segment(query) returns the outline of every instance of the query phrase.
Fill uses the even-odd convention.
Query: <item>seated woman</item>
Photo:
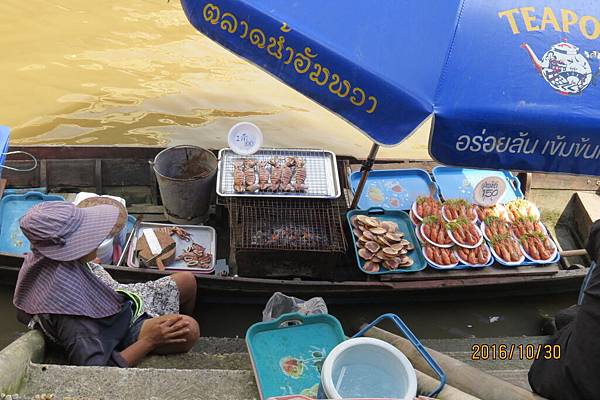
[[[153,282],[124,285],[118,283],[100,266],[91,262],[95,259],[98,246],[113,232],[121,229],[115,227],[120,210],[107,204],[83,209],[67,202],[45,202],[34,207],[20,220],[21,229],[30,242],[32,252],[27,254],[20,272],[13,301],[16,307],[31,318],[30,326],[41,330],[47,338],[62,348],[68,361],[76,365],[113,365],[123,367],[135,366],[148,353],[168,354],[190,351],[199,336],[199,326],[193,318],[178,314],[181,305],[182,311],[191,314],[195,303],[196,286],[194,276],[188,273],[175,274]]]
[[[582,289],[581,304],[569,311],[568,316],[560,325],[557,318],[557,325],[560,329],[546,344],[551,345],[554,350],[550,353],[545,353],[533,362],[528,375],[530,385],[535,392],[550,400],[595,400],[600,399],[600,382],[597,378],[600,365],[600,269],[598,265],[600,261],[600,221],[596,221],[592,226],[586,250],[594,262],[584,282]]]

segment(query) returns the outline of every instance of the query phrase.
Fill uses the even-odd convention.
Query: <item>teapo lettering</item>
[[[585,38],[592,40],[600,38],[600,21],[597,17],[588,15],[578,15],[575,11],[568,9],[555,10],[550,7],[544,7],[543,10],[532,7],[519,7],[498,12],[498,15],[501,19],[506,20],[513,34],[519,34],[524,30],[528,32],[543,31],[551,29],[557,32],[569,33],[573,30],[579,30]]]

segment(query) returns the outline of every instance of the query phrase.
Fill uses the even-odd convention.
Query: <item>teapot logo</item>
[[[594,77],[590,63],[587,59],[598,58],[598,52],[589,53],[585,51],[585,56],[579,52],[579,48],[572,44],[565,41],[553,45],[543,56],[541,60],[536,56],[533,50],[526,42],[520,46],[527,51],[536,69],[550,86],[561,94],[568,95],[581,94],[590,84]]]

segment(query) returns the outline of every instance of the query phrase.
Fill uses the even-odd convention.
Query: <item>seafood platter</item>
[[[372,208],[366,211],[358,210],[353,210],[347,213],[348,223],[351,229],[358,267],[367,274],[384,274],[422,271],[427,265],[418,240],[411,226],[409,217],[404,211],[395,211]]]
[[[504,266],[516,266],[552,263],[558,261],[559,255],[557,246],[540,220],[540,211],[533,203],[524,199],[515,199],[504,204],[498,204],[492,207],[482,207],[461,198],[447,200],[443,202],[430,196],[419,196],[412,205],[409,215],[415,227],[415,232],[423,246],[423,252],[428,264],[437,269],[455,269],[478,268],[492,265],[495,261]]]
[[[230,149],[220,149],[219,154],[219,164],[217,178],[217,194],[224,197],[270,197],[335,199],[341,195],[336,159],[334,153],[322,150],[262,149],[251,155],[245,156],[238,155]]]
[[[214,272],[216,249],[216,234],[214,228],[208,226],[190,225],[177,225],[142,222],[133,234],[127,257],[127,264],[131,267],[145,267],[179,271],[188,271],[200,274],[210,274]]]

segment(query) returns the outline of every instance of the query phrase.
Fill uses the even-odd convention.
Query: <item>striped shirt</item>
[[[122,297],[111,288],[106,285],[89,269],[85,263],[78,261],[57,261],[49,259],[36,252],[27,254],[20,270],[13,300],[15,307],[29,314],[58,314],[84,316],[95,318],[104,318],[115,314],[121,310]]]

